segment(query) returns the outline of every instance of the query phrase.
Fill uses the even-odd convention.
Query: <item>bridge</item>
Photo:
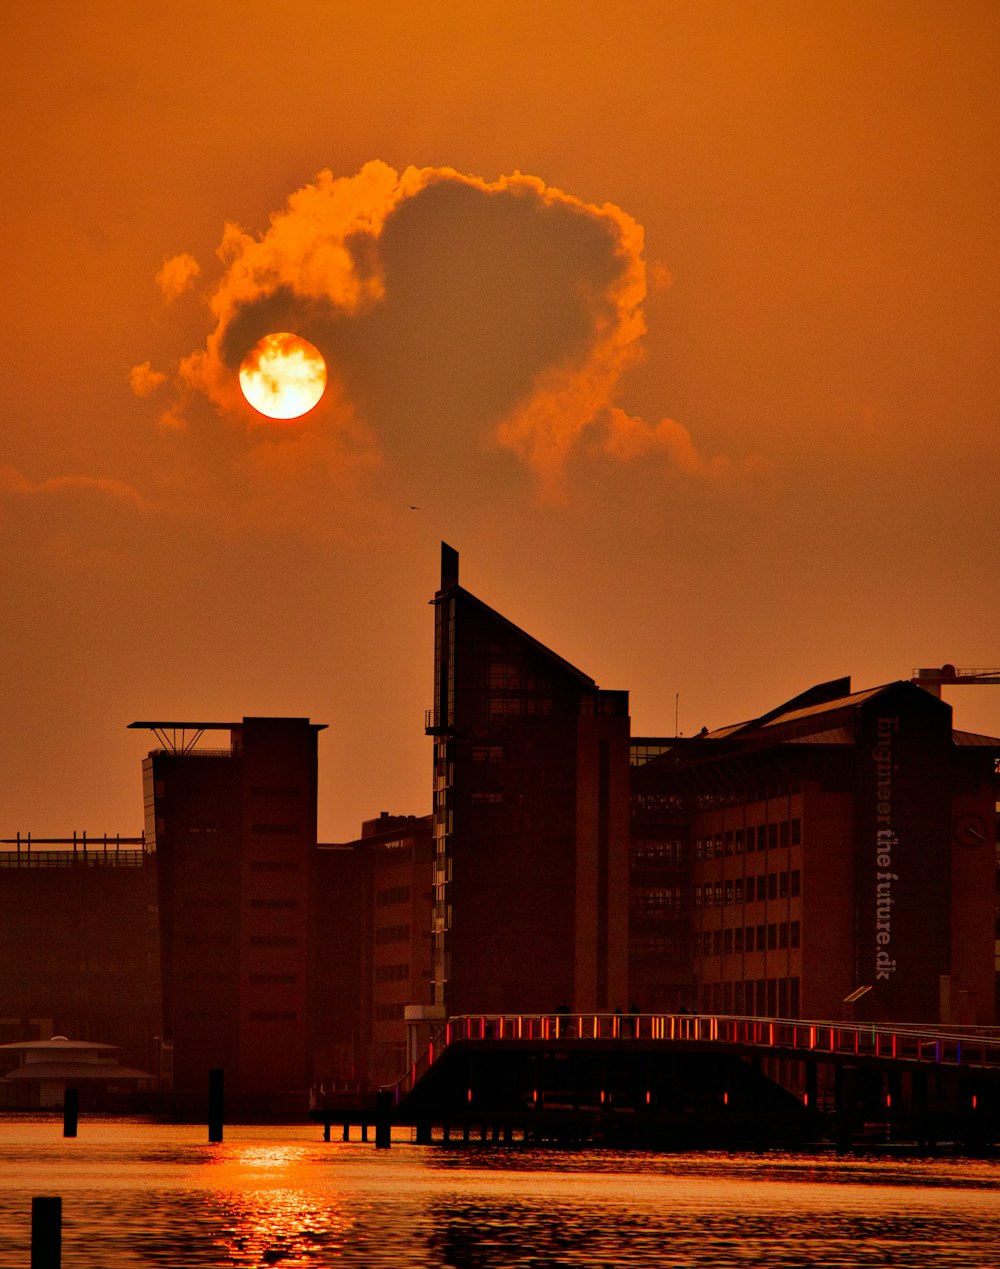
[[[397,1082],[383,1091],[382,1104],[394,1123],[414,1125],[418,1141],[454,1139],[504,1142],[581,1141],[647,1148],[790,1145],[829,1140],[843,1147],[861,1142],[910,1141],[927,1147],[947,1140],[975,1149],[1000,1140],[1000,1034],[914,1026],[688,1014],[556,1014],[492,1014],[449,1018]],[[373,1117],[372,1107],[350,1116],[333,1103],[313,1113],[316,1119],[362,1122]]]

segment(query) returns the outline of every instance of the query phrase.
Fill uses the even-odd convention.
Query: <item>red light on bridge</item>
[[[473,1092],[470,1086],[467,1091],[467,1102],[471,1103],[473,1096]]]

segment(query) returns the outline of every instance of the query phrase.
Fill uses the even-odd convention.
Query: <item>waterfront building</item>
[[[435,596],[434,704],[425,727],[434,740],[434,901],[432,921],[434,1003],[453,1015],[473,1011],[546,1012],[563,1005],[577,1012],[628,1008],[628,693],[601,690],[595,681],[459,585],[457,551],[442,543],[440,586]]]
[[[154,731],[163,746],[151,752],[143,764],[147,840],[157,856],[164,1035],[173,1047],[173,1090],[180,1106],[194,1111],[205,1098],[209,1069],[225,1071],[227,1114],[280,1113],[305,1110],[311,1084],[314,1037],[313,961],[315,954],[314,874],[316,857],[317,739],[321,726],[303,718],[246,717],[233,723],[141,722],[130,725]],[[197,741],[206,730],[228,732],[228,746],[219,749],[197,748]]]
[[[151,1072],[120,1064],[118,1046],[91,1041],[72,1040],[61,1034],[48,1039],[18,1042],[0,1045],[0,1070],[16,1063],[0,1077],[0,1105],[30,1108],[50,1108],[64,1106],[67,1087],[85,1092],[87,1109],[108,1109],[131,1108],[134,1093],[139,1087],[150,1088],[156,1081]]]
[[[317,960],[317,1079],[326,1088],[369,1082],[376,1085],[398,1079],[406,1065],[406,1009],[431,1000],[431,816],[393,815],[383,811],[378,817],[363,822],[359,839],[343,844],[320,844],[318,859],[318,878],[320,950]]]
[[[691,957],[698,1006],[702,1011],[767,1016],[990,1024],[994,1021],[994,932],[997,766],[1000,740],[953,730],[951,706],[906,680],[854,693],[843,678],[817,687],[755,719],[691,737],[647,742],[643,776],[689,820]]]
[[[72,1035],[81,1041],[104,1041],[119,1048],[127,1065],[159,1071],[161,1022],[155,859],[142,837],[96,836],[82,833],[66,839],[20,836],[0,846],[0,1043],[44,1042],[57,1034]]]

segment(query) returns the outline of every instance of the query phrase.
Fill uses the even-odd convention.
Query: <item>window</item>
[[[779,898],[787,898],[789,894],[789,874],[786,870],[778,875],[779,889]]]
[[[407,885],[378,889],[375,896],[375,902],[378,907],[408,902],[411,897],[411,888]]]
[[[773,900],[777,898],[778,890],[778,878],[777,874],[773,873],[767,876],[767,896],[769,900]]]
[[[767,826],[767,841],[768,849],[776,849],[778,845],[778,827],[777,823],[772,823]]]
[[[732,830],[727,830],[724,835],[724,850],[726,855],[729,856],[733,854],[734,834]]]
[[[776,923],[772,923],[767,926],[767,950],[776,950],[777,946],[777,927]]]
[[[736,829],[734,836],[734,848],[736,854],[744,854],[744,829]]]
[[[724,884],[725,888],[725,896],[724,901],[726,906],[732,906],[733,902],[734,894],[733,880],[727,879]]]
[[[724,955],[732,955],[734,948],[733,931],[731,928],[727,928],[724,932]]]
[[[752,953],[754,950],[754,926],[750,926],[746,928],[745,935],[745,948],[748,953]]]
[[[765,951],[766,927],[762,923],[761,925],[756,926],[756,943],[757,951]]]
[[[790,831],[791,845],[801,845],[801,819],[795,818],[791,820]]]
[[[788,948],[789,942],[789,928],[788,923],[781,923],[778,928],[779,940],[779,948],[783,950]]]
[[[757,901],[761,902],[765,900],[766,896],[767,876],[762,874],[757,877]]]
[[[744,882],[743,878],[736,878],[733,884],[734,888],[734,903],[741,906],[744,902]]]
[[[410,937],[410,927],[408,923],[399,925],[380,927],[375,930],[375,945],[408,941]]]
[[[800,944],[800,921],[792,921],[790,924],[790,946],[793,948],[799,948]]]
[[[712,932],[712,955],[722,955],[722,929],[717,929]]]
[[[375,967],[375,982],[380,983],[408,981],[410,976],[410,963],[395,963],[397,964],[381,965]]]
[[[790,893],[792,897],[799,897],[801,888],[801,874],[799,870],[793,870],[790,875]]]
[[[260,898],[256,899],[251,899],[249,905],[251,909],[260,910],[293,910],[299,908],[299,903],[298,899],[289,899]]]
[[[789,830],[790,826],[788,821],[782,821],[779,826],[779,839],[781,847],[786,848],[789,844]]]
[[[743,928],[736,928],[733,933],[734,935],[734,945],[733,949],[735,953],[739,954],[743,952],[744,938],[744,932]]]

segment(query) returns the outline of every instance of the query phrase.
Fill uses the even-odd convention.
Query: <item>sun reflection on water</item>
[[[329,1190],[317,1197],[314,1177],[308,1173],[309,1151],[303,1147],[276,1143],[220,1145],[212,1151],[211,1160],[216,1168],[208,1204],[217,1209],[220,1218],[215,1245],[232,1265],[275,1265],[290,1266],[314,1264],[321,1253],[337,1253],[343,1246],[354,1222],[335,1191]]]

